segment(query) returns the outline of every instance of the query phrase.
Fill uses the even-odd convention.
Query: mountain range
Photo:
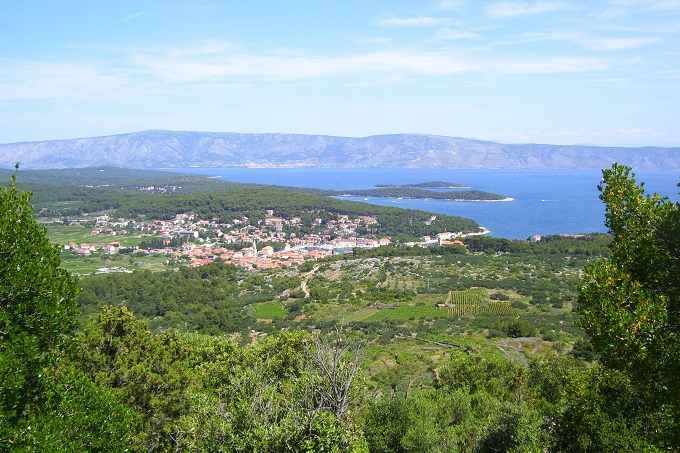
[[[17,160],[23,169],[70,168],[105,166],[134,168],[231,167],[235,166],[254,167],[439,168],[511,168],[534,169],[599,169],[610,166],[613,161],[630,166],[637,170],[680,170],[680,148],[646,147],[637,148],[534,144],[508,144],[464,138],[416,134],[381,135],[359,138],[296,134],[191,132],[152,130],[100,137],[5,144],[0,144],[0,168],[12,168]]]

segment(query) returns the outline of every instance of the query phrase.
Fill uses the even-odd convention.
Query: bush
[[[498,321],[492,324],[490,328],[490,332],[493,330],[502,332],[507,336],[512,338],[531,337],[537,334],[537,330],[535,326],[526,320],[520,319],[514,319],[516,320],[504,321]]]
[[[576,358],[581,359],[585,361],[592,362],[596,357],[595,351],[593,345],[588,340],[584,339],[578,339],[574,344],[571,354]]]
[[[553,342],[557,340],[558,338],[558,336],[554,333],[551,332],[547,333],[542,336],[542,340],[545,341]]]
[[[529,306],[529,304],[519,301],[514,301],[511,303],[511,307],[517,309],[524,310],[528,308]]]

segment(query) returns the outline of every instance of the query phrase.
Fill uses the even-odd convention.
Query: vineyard
[[[253,304],[255,311],[255,318],[260,319],[269,319],[280,318],[286,315],[287,311],[283,308],[282,303],[275,301]]]
[[[388,320],[404,320],[402,321],[421,318],[431,319],[438,318],[443,318],[447,316],[446,309],[433,306],[422,306],[403,305],[394,308],[381,310],[365,318],[364,321],[369,322]]]
[[[448,309],[447,311],[449,316],[467,316],[485,313],[499,314],[512,312],[513,310],[509,302],[505,301],[492,301],[488,299],[483,289],[472,289],[464,291],[450,291],[446,301]]]
[[[417,319],[435,319],[448,317],[469,316],[484,313],[498,314],[511,313],[513,309],[508,301],[489,300],[484,289],[480,288],[475,288],[470,290],[460,291],[450,291],[445,301],[446,307],[440,307],[432,305],[402,305],[392,308],[386,308],[373,313],[362,320],[372,322],[388,320],[403,321]]]

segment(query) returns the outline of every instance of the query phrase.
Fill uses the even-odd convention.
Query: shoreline
[[[422,201],[431,200],[443,201],[464,202],[508,202],[515,201],[515,198],[510,197],[506,197],[502,199],[495,200],[473,199],[464,199],[442,198],[425,198],[403,197],[388,197],[372,196],[372,198],[377,198],[397,200],[401,199],[410,200],[424,200]],[[341,195],[331,195],[330,198],[346,198],[351,197],[359,198],[363,197],[359,195],[347,194]],[[365,200],[360,200],[359,202],[367,201]]]
[[[465,233],[457,237],[462,237],[479,236],[484,235],[491,234],[491,232],[488,228],[481,226],[479,227],[482,230],[479,232]]]

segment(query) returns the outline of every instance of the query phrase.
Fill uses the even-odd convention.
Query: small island
[[[335,191],[325,191],[324,195],[331,196],[383,197],[388,198],[433,199],[459,201],[513,201],[513,199],[505,196],[488,192],[476,190],[468,190],[444,192],[440,192],[418,188],[411,188],[398,186],[388,187],[370,189],[349,190]]]
[[[409,188],[432,189],[443,189],[466,188],[470,187],[461,184],[448,182],[436,181],[432,181],[428,182],[409,184],[404,185],[382,184],[378,184],[373,187],[378,188]]]

